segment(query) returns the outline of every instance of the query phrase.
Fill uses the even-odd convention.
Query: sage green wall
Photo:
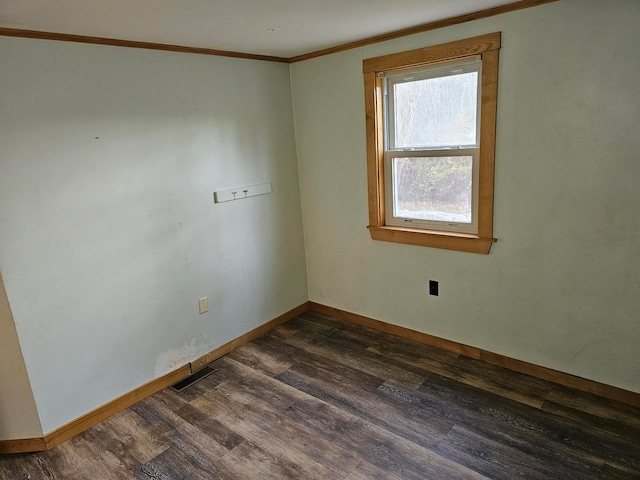
[[[104,46],[0,37],[0,267],[44,434],[308,301],[308,296],[288,64]],[[213,191],[272,181],[272,194],[214,205]],[[208,296],[210,312],[199,316],[197,299]]]
[[[310,297],[314,301],[640,393],[640,187],[640,135],[636,134],[640,123],[640,54],[640,2],[633,0],[563,0],[553,3],[292,64],[291,70]],[[501,30],[503,37],[499,83],[495,193],[495,236],[499,239],[488,256],[372,241],[365,227],[368,223],[362,59],[461,39]],[[431,279],[440,281],[440,297],[428,296],[427,283]]]

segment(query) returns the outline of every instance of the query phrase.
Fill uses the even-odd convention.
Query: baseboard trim
[[[190,365],[187,364],[161,377],[155,379],[107,403],[39,438],[0,441],[0,454],[28,453],[48,450],[58,445],[98,423],[112,416],[139,401],[187,377],[190,373]]]
[[[127,408],[137,402],[187,377],[207,364],[273,329],[309,309],[309,302],[305,303],[287,312],[224,345],[193,361],[126,394],[53,431],[44,437],[46,449],[52,448],[82,432],[94,425]]]
[[[10,440],[0,440],[0,454],[13,454],[43,451],[47,450],[44,438],[40,437],[38,438],[34,438]]]
[[[483,361],[538,378],[610,399],[636,407],[640,407],[640,394],[613,386],[575,376],[570,374],[533,364],[481,349],[388,323],[336,308],[313,302],[309,302],[309,308],[314,311],[346,320],[351,322],[449,351]]]
[[[187,364],[132,391],[125,394],[40,438],[9,440],[0,440],[0,454],[10,454],[43,451],[54,447],[149,396],[183,379],[211,362],[309,310],[315,311],[388,333],[497,365],[525,374],[631,405],[640,408],[640,394],[547,368],[481,349],[406,328],[329,306],[313,302],[305,302],[268,322]]]
[[[190,373],[190,366],[187,364],[161,377],[155,379],[123,395],[51,432],[44,437],[47,449],[50,449],[58,445],[104,420],[127,408],[137,402],[187,377]]]
[[[286,312],[270,321],[231,341],[219,347],[191,362],[192,373],[196,371],[217,359],[229,353],[239,347],[265,334],[271,330],[279,326],[309,310],[310,306],[310,302],[306,302]]]
[[[48,450],[58,445],[104,420],[116,414],[137,402],[187,377],[207,364],[262,335],[310,309],[309,302],[305,302],[262,325],[195,360],[161,377],[155,379],[60,427],[41,438],[10,440],[0,440],[0,454],[9,454],[35,452]]]

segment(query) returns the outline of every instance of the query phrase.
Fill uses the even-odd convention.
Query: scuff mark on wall
[[[594,350],[594,346],[595,347],[603,343],[597,340],[595,340],[585,344],[575,353],[571,355],[570,360],[572,362],[573,362],[579,357],[584,354],[585,351],[590,350]],[[599,349],[601,348],[600,346]]]
[[[170,372],[207,353],[212,350],[212,343],[197,343],[197,338],[193,338],[190,343],[176,349],[171,349],[158,355],[154,372],[155,376],[158,377]]]

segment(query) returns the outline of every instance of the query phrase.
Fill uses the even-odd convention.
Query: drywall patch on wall
[[[172,371],[207,353],[213,349],[213,343],[197,343],[197,338],[193,338],[190,343],[176,349],[171,349],[158,355],[154,372],[155,377],[159,377]]]
[[[32,390],[19,343],[12,314],[1,275],[0,278],[0,440],[10,440],[24,438],[34,438],[42,436],[42,429]]]

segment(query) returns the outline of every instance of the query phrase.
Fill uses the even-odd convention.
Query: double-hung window
[[[369,228],[374,239],[488,254],[492,241],[494,155],[498,52],[501,34],[496,33],[448,44],[364,60],[366,103],[370,222]]]

